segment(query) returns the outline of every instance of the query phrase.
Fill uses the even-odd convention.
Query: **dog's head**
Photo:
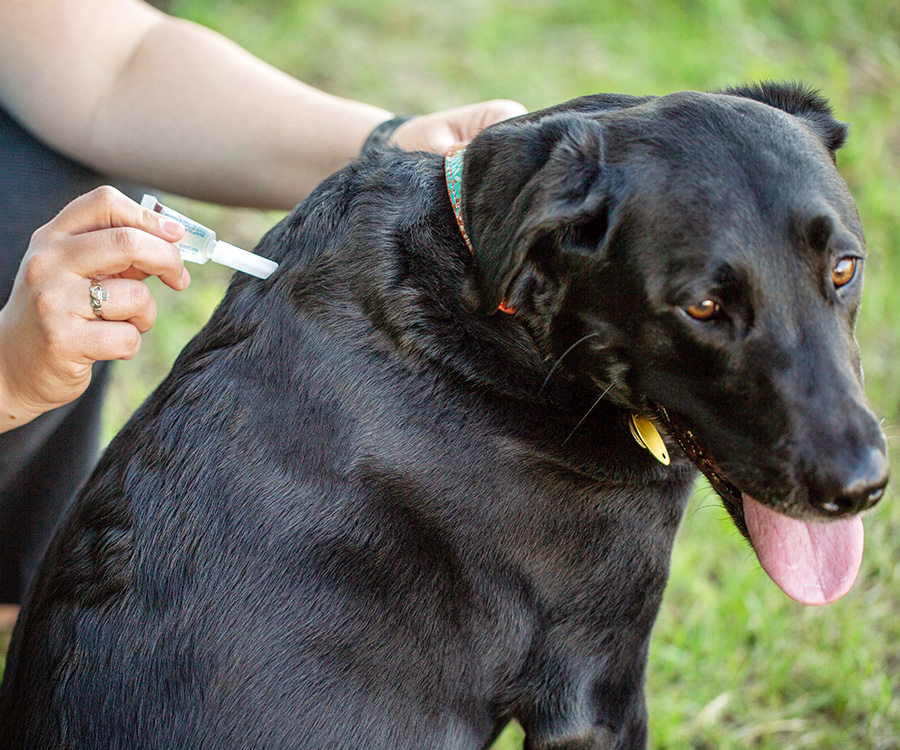
[[[880,500],[888,475],[885,438],[863,394],[858,348],[854,336],[866,248],[855,205],[835,166],[834,152],[844,142],[846,126],[834,119],[824,100],[800,86],[770,84],[712,94],[685,92],[659,98],[592,97],[496,126],[472,141],[465,156],[462,209],[477,258],[467,294],[472,307],[488,315],[507,297],[550,359],[560,358],[573,377],[590,379],[622,408],[653,416],[713,483],[740,530],[749,537],[764,568],[789,595],[804,602],[821,603],[840,597],[853,583],[862,553],[862,525],[857,515]]]

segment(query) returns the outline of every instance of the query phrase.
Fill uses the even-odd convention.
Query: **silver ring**
[[[102,302],[109,299],[109,292],[101,286],[96,280],[92,280],[90,290],[90,301],[91,307],[96,317],[102,317]]]

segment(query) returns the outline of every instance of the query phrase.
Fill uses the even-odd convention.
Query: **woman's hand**
[[[412,118],[398,127],[389,140],[391,144],[407,151],[423,150],[442,154],[450,147],[470,140],[485,128],[497,122],[527,113],[526,108],[517,102],[508,100],[492,100],[486,102],[469,105]]]
[[[35,232],[21,264],[9,300],[0,313],[0,432],[18,427],[46,411],[73,401],[86,390],[91,378],[91,367],[94,361],[133,358],[140,348],[141,336],[155,323],[156,305],[143,279],[154,274],[172,289],[183,290],[191,282],[179,252],[172,243],[183,235],[182,225],[138,205],[111,187],[101,187],[69,203],[54,219]],[[99,301],[99,312],[91,304],[91,286],[99,285],[109,296]]]

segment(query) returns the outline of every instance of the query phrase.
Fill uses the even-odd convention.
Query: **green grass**
[[[802,79],[823,90],[852,129],[849,144],[839,155],[839,166],[857,200],[870,249],[866,296],[859,331],[870,397],[896,443],[900,414],[900,6],[897,2],[746,0],[464,0],[458,3],[399,0],[175,0],[172,11],[216,28],[268,61],[328,91],[411,114],[498,96],[516,98],[534,109],[598,90],[659,94],[684,88],[708,89],[759,78]],[[766,576],[705,485],[694,497],[676,547],[671,578],[654,635],[648,677],[652,749],[714,750],[735,748],[893,750],[900,748],[900,508],[894,491],[867,520],[867,552],[859,582],[841,602],[821,609],[806,609],[787,601]],[[155,284],[161,314],[137,361],[118,366],[107,430],[111,434],[167,370],[176,353],[204,321],[223,291],[227,275],[210,265],[194,269],[192,290],[178,296]],[[215,227],[222,238],[249,247],[278,216],[172,201],[175,206]],[[521,732],[513,726],[495,745],[496,750],[514,750],[522,745]],[[900,476],[897,450],[893,453],[894,475]]]

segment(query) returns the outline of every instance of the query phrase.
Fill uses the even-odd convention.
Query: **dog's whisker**
[[[551,368],[542,385],[539,390],[538,395],[542,393],[558,366],[560,365],[564,358],[580,344],[586,340],[593,337],[600,336],[599,332],[595,331],[582,337],[572,344],[556,361]]]
[[[717,502],[718,496],[712,488],[707,485],[705,486],[699,486],[692,494],[692,500],[696,497],[696,506],[689,515],[692,517],[701,511],[720,508],[722,506]]]
[[[567,444],[569,440],[588,417],[594,409],[611,389],[613,384],[610,384],[600,395],[591,406],[585,414],[579,421],[563,442],[563,446]]]

